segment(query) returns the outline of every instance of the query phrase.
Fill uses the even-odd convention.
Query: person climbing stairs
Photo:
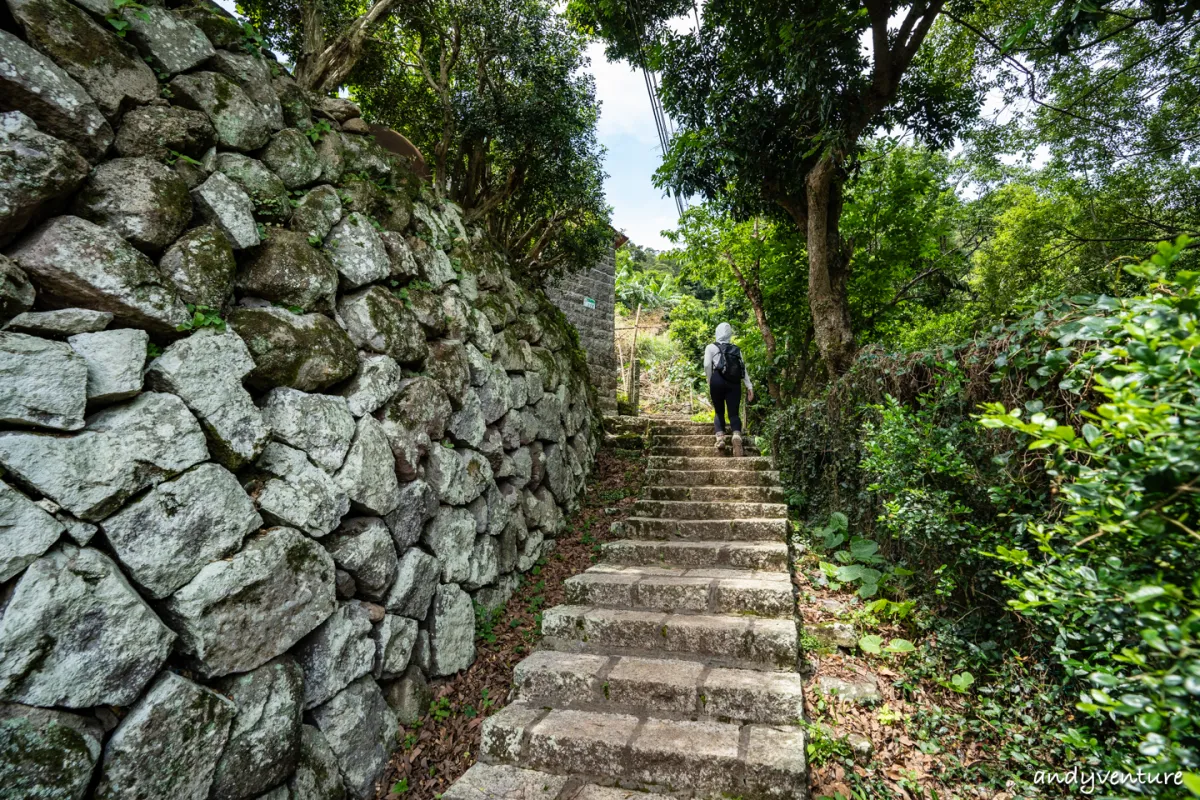
[[[786,543],[789,527],[780,481],[771,461],[750,449],[743,458],[713,457],[711,424],[662,417],[649,419],[650,453],[646,485],[631,517],[614,530],[623,538],[604,544],[601,562],[566,582],[568,602],[544,612],[542,646],[515,667],[513,702],[483,722],[480,758],[443,796],[444,800],[619,800],[647,787],[695,796],[723,795],[749,800],[807,797],[803,688],[797,669],[800,653]]]

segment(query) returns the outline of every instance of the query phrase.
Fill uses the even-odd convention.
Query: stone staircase
[[[641,789],[697,797],[723,796],[745,800],[808,797],[805,735],[797,724],[804,710],[794,598],[787,565],[787,518],[778,476],[769,460],[749,451],[740,459],[715,454],[710,425],[663,417],[609,420],[619,435],[649,429],[651,448],[644,491],[629,519],[613,527],[623,538],[604,544],[602,562],[566,581],[567,603],[544,612],[542,647],[516,666],[513,702],[483,722],[480,758],[444,795],[445,800],[620,800]]]

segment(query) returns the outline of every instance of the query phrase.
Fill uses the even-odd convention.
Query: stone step
[[[480,749],[486,759],[552,773],[591,777],[600,783],[619,782],[624,785],[654,786],[658,791],[687,791],[705,795],[720,794],[752,800],[780,800],[807,797],[807,774],[804,731],[798,727],[682,720],[650,716],[567,709],[550,709],[517,701],[483,721]],[[613,790],[601,794],[607,800]]]
[[[763,617],[790,618],[794,604],[790,576],[785,573],[759,573],[749,570],[687,570],[656,567],[629,567],[608,570],[602,566],[565,580],[566,600],[569,604],[688,613],[725,614],[751,614]]]
[[[779,472],[772,470],[732,470],[701,468],[692,469],[685,467],[668,469],[660,468],[649,468],[646,473],[646,486],[764,486],[779,487]]]
[[[753,471],[772,471],[774,467],[770,458],[759,456],[738,458],[709,456],[652,456],[648,457],[648,468],[652,470],[660,469],[665,470]]]
[[[796,671],[799,652],[797,632],[794,620],[724,615],[688,614],[616,609],[574,605],[560,605],[545,611],[542,622],[543,642],[547,648],[561,651],[621,655],[656,656],[666,654],[704,660],[715,666],[765,670]]]
[[[657,446],[712,446],[714,442],[715,432],[710,424],[708,428],[704,433],[676,434],[665,434],[651,433],[651,443]],[[749,445],[753,440],[753,436],[743,433],[743,443]],[[726,432],[727,441],[731,440],[732,432]]]
[[[649,486],[644,489],[644,497],[649,500],[682,501],[690,500],[697,501],[723,501],[769,503],[784,503],[785,494],[782,488],[773,486],[714,486],[702,487],[680,486]]]
[[[446,792],[441,795],[442,800],[568,800],[575,797],[579,787],[575,784],[568,788],[569,777],[516,767],[508,764],[492,764],[477,762],[458,778]]]
[[[622,713],[677,714],[743,723],[793,724],[804,715],[803,681],[799,673],[711,668],[698,661],[580,654],[541,650],[521,661],[514,672],[515,696],[531,705],[549,705],[558,708],[584,708]]]
[[[673,565],[681,567],[702,568],[729,567],[788,573],[788,551],[785,542],[674,541],[632,540],[618,540],[602,544],[602,557],[606,563],[629,565]]]
[[[728,441],[721,451],[716,450],[715,440],[711,439],[706,444],[682,446],[653,444],[650,450],[650,456],[701,457],[734,458],[731,445]],[[759,456],[760,453],[757,448],[748,443],[743,443],[743,456]]]
[[[632,517],[622,522],[615,523],[609,528],[613,534],[624,538],[637,539],[681,539],[727,541],[786,541],[790,523],[785,518],[700,520],[685,520],[643,517]]]
[[[688,500],[683,501],[639,500],[634,505],[633,512],[636,516],[683,520],[727,520],[753,518],[764,519],[785,518],[787,514],[787,505],[782,503],[758,503],[752,502]]]
[[[679,421],[675,422],[655,422],[651,424],[651,431],[654,436],[691,435],[710,434],[715,432],[712,420],[704,422]]]

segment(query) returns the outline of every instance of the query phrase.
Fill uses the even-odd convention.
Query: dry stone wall
[[[482,235],[421,187],[404,162],[376,145],[351,102],[308,96],[219,9],[207,4],[115,10],[107,0],[8,0],[0,36],[0,577],[0,795],[45,798],[367,798],[396,742],[397,724],[413,720],[428,702],[427,681],[465,669],[474,659],[475,606],[497,607],[559,534],[579,494],[597,445],[596,398],[575,330],[540,290],[522,286]],[[107,17],[129,23],[120,37]]]
[[[616,401],[619,369],[615,346],[615,249],[610,248],[602,259],[589,270],[566,275],[547,289],[547,294],[578,332],[580,343],[587,355],[587,361],[592,383],[597,392],[599,407],[606,413],[616,413]]]

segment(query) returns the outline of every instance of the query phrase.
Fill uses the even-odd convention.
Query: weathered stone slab
[[[442,796],[443,800],[508,800],[515,797],[524,800],[554,800],[563,789],[568,779],[566,775],[556,775],[504,765],[492,765],[477,763],[461,776]]]
[[[439,340],[429,343],[430,357],[425,370],[443,388],[455,408],[461,408],[463,398],[470,384],[470,374],[467,356],[462,343],[456,340]]]
[[[262,519],[233,474],[217,464],[205,463],[172,480],[161,483],[144,496],[103,521],[101,526],[118,559],[133,579],[153,598],[164,598],[187,583],[208,563],[237,550],[244,538],[262,526]]]
[[[177,106],[155,106],[138,107],[124,115],[114,143],[116,151],[123,157],[146,157],[161,161],[171,156],[171,151],[197,159],[216,144],[215,132],[206,115],[202,112]]]
[[[36,291],[26,275],[16,264],[5,256],[0,255],[0,329],[14,318],[22,315],[32,307],[36,296]]]
[[[376,646],[370,636],[372,628],[368,612],[358,600],[341,604],[324,622],[297,645],[295,655],[303,670],[304,680],[304,708],[311,709],[327,701],[355,680],[371,671],[374,661]]]
[[[362,596],[372,600],[381,600],[385,598],[396,576],[398,560],[389,529],[379,517],[357,517],[346,520],[333,535],[325,538],[322,543],[332,556],[337,566],[350,574]]]
[[[238,308],[230,314],[228,322],[244,339],[257,366],[247,379],[256,388],[267,389],[279,386],[286,386],[303,391],[318,391],[350,377],[357,369],[357,353],[353,344],[344,331],[328,318],[319,314],[295,315],[285,309],[273,308]]]
[[[456,582],[466,580],[470,574],[470,559],[474,545],[476,524],[473,515],[465,508],[442,505],[431,521],[426,525],[421,539],[432,551],[441,565],[443,582]]]
[[[396,719],[375,682],[368,676],[364,675],[326,703],[312,710],[313,718],[334,752],[349,795],[357,800],[366,800],[374,796],[376,781],[380,778],[389,758],[398,727]]]
[[[41,292],[63,303],[110,312],[123,323],[157,332],[171,334],[190,317],[173,289],[148,259],[113,232],[78,217],[62,216],[45,223],[22,241],[9,254],[34,281]]]
[[[341,276],[343,288],[352,289],[389,277],[391,265],[384,243],[367,217],[359,213],[351,213],[333,228],[324,245],[332,262]]]
[[[427,615],[432,597],[438,586],[441,566],[437,559],[417,547],[412,547],[402,554],[399,560],[396,579],[388,596],[385,601],[385,607],[389,612],[423,621]]]
[[[228,737],[236,706],[221,695],[171,672],[164,672],[122,720],[105,747],[101,779],[95,797],[105,800],[130,797],[152,797],[206,800],[216,765]]]
[[[293,128],[281,130],[274,135],[262,155],[262,160],[284,183],[290,190],[315,183],[321,177],[321,164],[307,137],[300,131]]]
[[[266,144],[270,136],[269,124],[256,103],[252,101],[238,84],[223,75],[213,72],[200,72],[176,76],[169,84],[176,104],[204,112],[212,123],[220,145],[233,150],[246,151],[254,150]]]
[[[286,387],[279,387],[268,392],[261,402],[263,418],[271,430],[273,438],[290,446],[304,451],[315,464],[328,472],[333,473],[343,464],[355,434],[355,421],[349,411],[345,400],[340,396],[307,393]]]
[[[316,728],[310,725],[301,725],[300,752],[296,771],[288,781],[287,788],[289,795],[288,800],[345,800],[345,791],[336,756],[322,733]]]
[[[0,110],[21,110],[34,121],[41,132],[73,144],[86,159],[96,161],[103,155],[113,140],[113,131],[92,99],[77,82],[53,62],[7,31],[0,31],[0,95],[6,99],[0,102]]]
[[[428,351],[423,331],[415,317],[402,301],[382,286],[373,286],[360,292],[343,297],[338,305],[338,311],[345,323],[351,339],[360,347],[389,356],[401,363],[414,364],[425,359]]]
[[[130,402],[103,410],[88,419],[87,428],[79,434],[64,438],[17,432],[0,432],[0,464],[25,484],[33,487],[82,519],[92,521],[104,518],[137,492],[170,477],[209,457],[200,426],[178,397],[146,392]]]
[[[0,583],[6,582],[17,575],[44,553],[56,542],[65,529],[64,525],[51,514],[6,483],[0,482]]]
[[[299,198],[288,224],[291,229],[302,234],[311,240],[324,240],[343,215],[342,204],[337,190],[331,185],[322,185],[312,189]]]
[[[431,659],[431,674],[435,676],[449,675],[467,668],[475,659],[474,630],[474,612],[470,597],[457,584],[441,584],[435,593],[429,624]]]
[[[245,249],[259,244],[260,238],[254,215],[254,207],[250,198],[242,188],[221,172],[214,172],[200,185],[191,191],[194,207],[204,219],[224,233],[233,249]]]
[[[328,617],[336,608],[333,559],[314,541],[289,528],[273,528],[249,541],[244,548],[230,559],[210,563],[162,606],[173,628],[179,632],[181,649],[201,674],[211,677],[252,670],[286,651]]]
[[[33,221],[57,210],[71,193],[75,191],[87,176],[87,161],[74,146],[38,130],[32,119],[19,111],[0,114],[0,241],[6,241]]]
[[[243,293],[263,298],[293,309],[329,311],[333,309],[338,280],[337,273],[326,257],[310,243],[304,234],[277,228],[238,271],[236,286]]]
[[[349,499],[328,473],[313,465],[304,452],[273,442],[266,446],[255,467],[262,474],[253,480],[249,488],[263,514],[269,519],[282,524],[296,527],[313,537],[321,537],[332,531],[349,510]]]
[[[500,545],[498,537],[485,534],[477,535],[469,561],[468,577],[462,584],[465,589],[472,590],[478,589],[495,581],[499,574],[499,555]]]
[[[158,82],[150,68],[129,44],[114,36],[94,21],[86,12],[66,0],[10,0],[9,10],[24,30],[26,41],[45,54],[82,86],[104,115],[111,120],[130,107],[145,104],[159,96]]]
[[[517,664],[513,676],[513,682],[521,699],[536,703],[563,703],[573,701],[596,702],[604,698],[602,683],[599,676],[610,660],[607,656],[560,652],[549,650],[535,651]]]
[[[115,158],[95,168],[73,202],[72,208],[76,215],[111,230],[145,253],[155,254],[174,241],[192,219],[192,200],[184,180],[163,164],[145,157]]]
[[[820,676],[817,682],[817,687],[822,694],[857,703],[872,705],[882,702],[882,697],[876,679],[871,676],[865,676],[852,680],[848,680],[831,676]]]
[[[225,748],[216,767],[209,797],[230,800],[242,800],[253,797],[286,780],[297,766],[301,756],[303,696],[303,672],[293,657],[284,655],[248,673],[223,679],[216,684],[216,690],[229,697],[237,709]]]
[[[93,405],[105,405],[131,398],[141,391],[149,338],[145,331],[132,328],[77,334],[69,338],[68,344],[87,364],[87,402]]]
[[[440,503],[432,487],[420,479],[416,479],[402,485],[399,490],[400,499],[396,509],[385,517],[385,521],[392,534],[398,552],[402,552],[419,540],[425,524],[437,513]]]
[[[272,130],[278,130],[284,127],[284,118],[280,99],[272,84],[272,73],[268,63],[269,55],[237,52],[233,52],[234,48],[226,48],[218,51],[210,63],[217,71],[236,82],[256,106]],[[237,28],[239,45],[243,35],[238,22],[234,21]]]
[[[291,214],[290,200],[286,187],[281,179],[269,170],[262,162],[242,154],[229,152],[219,152],[213,157],[212,164],[215,169],[229,178],[241,188],[252,201],[256,217],[272,222],[285,223]]]
[[[444,393],[432,379],[421,376],[402,381],[400,389],[381,411],[380,418],[396,459],[397,473],[402,480],[410,480],[417,477],[421,459],[427,452],[432,442],[440,441],[445,433],[445,426],[452,412],[450,404]]]
[[[140,9],[125,9],[120,15],[129,25],[126,38],[134,44],[147,62],[164,72],[173,75],[193,69],[214,55],[215,51],[204,33],[190,22],[159,6],[148,5]]]
[[[170,246],[159,261],[159,270],[171,281],[183,302],[213,308],[223,308],[231,294],[236,266],[230,241],[218,227],[211,225],[203,225],[187,231]]]
[[[11,425],[39,427],[67,431],[77,430],[85,426],[83,417],[87,397],[88,363],[66,344],[17,333],[0,332],[0,374],[5,378],[0,384],[0,422]]]
[[[268,440],[269,430],[241,381],[255,366],[244,342],[234,332],[203,329],[169,346],[163,354],[152,362],[146,372],[147,383],[153,388],[178,395],[200,420],[215,458],[231,469],[237,469],[258,457]]]
[[[341,391],[342,396],[346,398],[348,407],[355,418],[374,413],[398,391],[402,378],[400,367],[390,356],[359,352],[359,369],[355,376]]]
[[[428,712],[432,696],[425,678],[419,667],[415,663],[409,665],[402,678],[384,684],[383,689],[386,701],[396,715],[400,725],[411,725]]]
[[[416,641],[418,626],[415,620],[388,614],[383,621],[375,625],[372,634],[376,644],[376,653],[372,674],[377,678],[398,678],[406,671]]]
[[[362,512],[379,515],[391,513],[401,501],[394,459],[387,437],[380,423],[371,416],[363,416],[358,421],[354,438],[342,467],[335,476],[335,480],[350,498],[352,507]]]
[[[70,713],[15,704],[0,704],[0,784],[11,797],[80,800],[85,797],[93,770],[100,756],[104,730],[96,720]]]
[[[0,698],[45,707],[87,708],[99,705],[130,705],[168,656],[175,636],[155,615],[108,557],[93,549],[62,545],[35,561],[20,578],[0,620]]]

